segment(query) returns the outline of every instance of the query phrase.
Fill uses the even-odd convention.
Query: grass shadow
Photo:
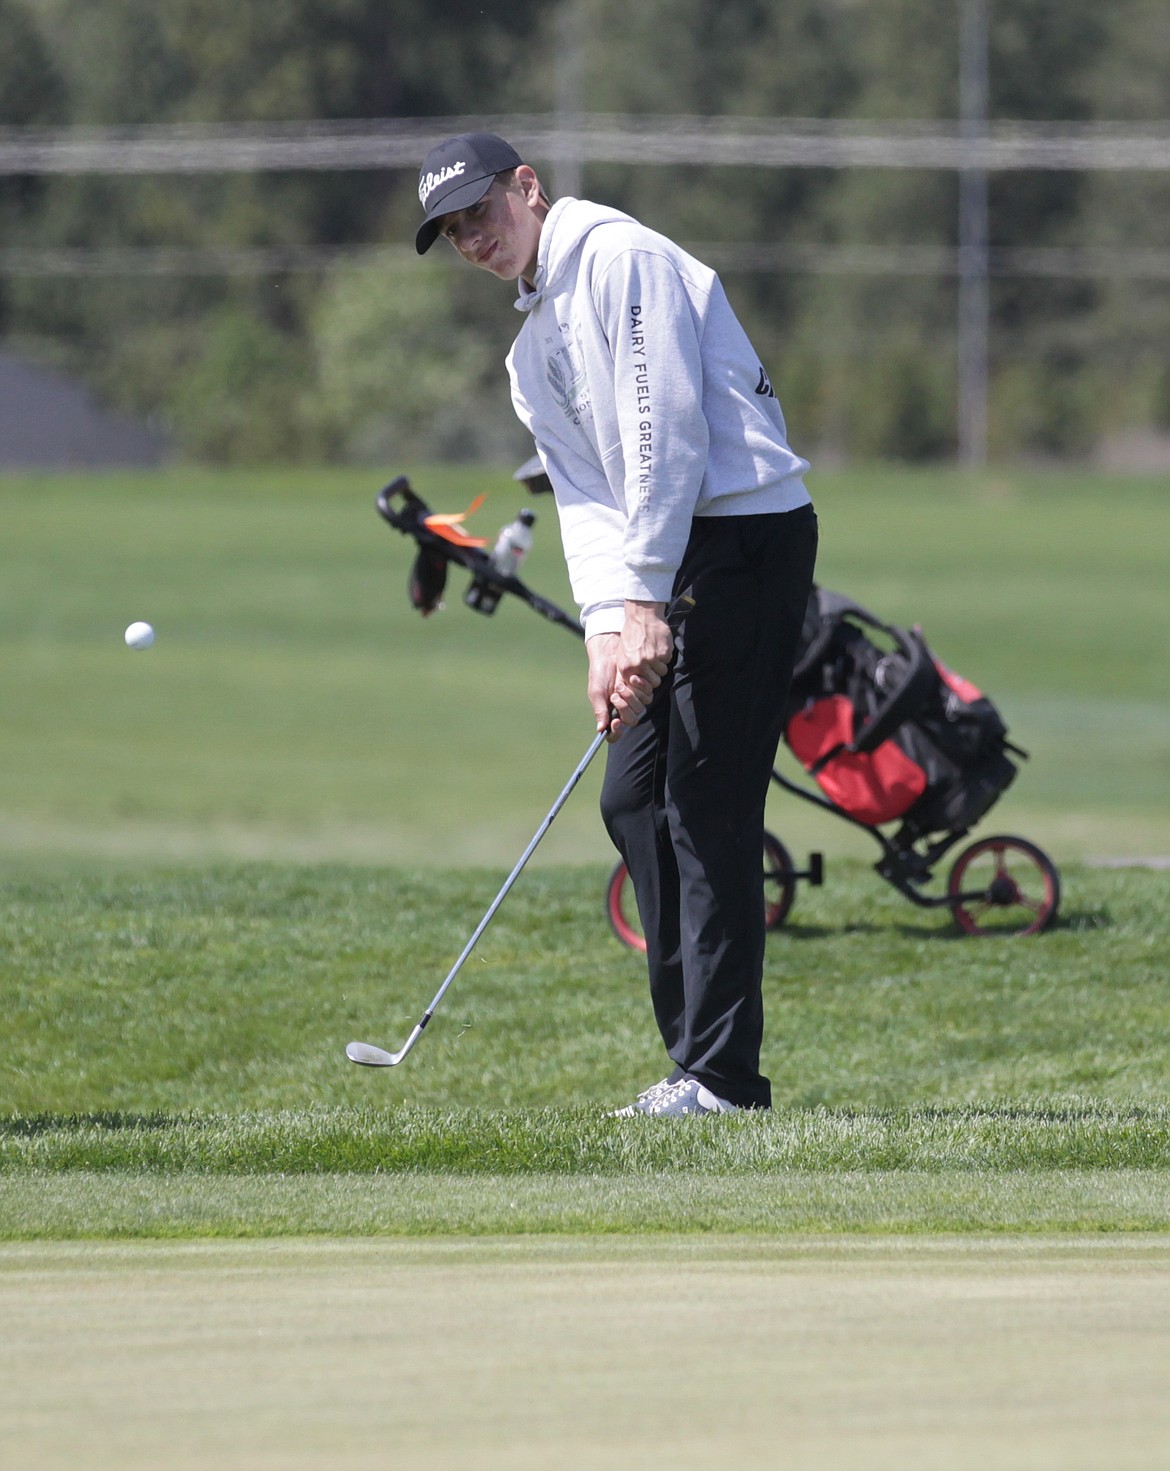
[[[769,944],[774,938],[781,939],[787,937],[797,940],[822,940],[827,939],[840,932],[826,925],[804,924],[794,924],[786,921],[785,923],[768,932]]]

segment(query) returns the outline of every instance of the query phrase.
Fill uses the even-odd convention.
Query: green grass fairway
[[[96,1471],[295,1470],[319,1467],[544,1471],[551,1467],[737,1466],[749,1471],[901,1471],[916,1465],[967,1471],[1135,1471],[1161,1464],[1170,1433],[1170,1248],[1165,1241],[962,1241],[684,1240],[667,1237],[646,1242],[561,1240],[165,1246],[34,1245],[0,1248],[0,1453],[6,1466]]]
[[[0,928],[5,954],[6,1047],[0,1059],[0,1234],[6,1237],[594,1231],[1163,1231],[1170,1223],[1170,1056],[1150,1040],[1170,1034],[1160,873],[1070,868],[1064,917],[1054,932],[1020,941],[960,938],[940,916],[918,914],[861,865],[840,864],[822,889],[802,891],[790,924],[768,941],[766,1070],[774,1077],[775,1113],[662,1126],[604,1116],[663,1070],[639,959],[616,944],[600,911],[601,871],[579,866],[524,876],[412,1056],[395,1071],[354,1069],[343,1056],[353,1036],[398,1045],[426,1004],[496,883],[490,874],[257,864],[106,872],[80,866],[7,872]]]
[[[398,1048],[433,995],[499,886],[498,873],[260,864],[165,868],[39,867],[0,866],[0,942],[4,955],[5,1047],[0,1055],[0,1115],[129,1114],[394,1107],[503,1110],[617,1107],[666,1070],[646,991],[644,961],[612,938],[602,909],[603,869],[579,866],[525,872],[464,967],[416,1051],[396,1070],[357,1069],[344,1060],[344,1045],[354,1038]],[[1055,931],[1026,939],[961,938],[944,914],[918,911],[863,865],[830,862],[823,888],[802,888],[787,925],[768,939],[765,1063],[779,1108],[893,1108],[1001,1103],[1158,1105],[1170,1094],[1170,1053],[1155,1041],[1170,1034],[1170,992],[1165,983],[1165,875],[1147,870],[1067,868],[1064,915]]]
[[[0,652],[6,685],[0,712],[0,852],[201,861],[222,856],[449,865],[512,863],[590,740],[582,652],[572,638],[512,600],[489,620],[461,606],[465,576],[452,576],[445,612],[424,621],[409,608],[405,588],[413,548],[374,514],[377,474],[297,472],[0,478]],[[1053,847],[1058,858],[1170,854],[1170,583],[1166,576],[1170,499],[1157,479],[1026,473],[971,478],[945,471],[821,474],[812,479],[823,531],[820,577],[889,619],[922,624],[939,655],[992,693],[1031,760],[989,821]],[[481,489],[490,496],[471,526],[491,537],[522,499],[508,473],[417,469],[412,480],[436,509],[463,509]],[[609,850],[596,815],[594,772],[558,820],[535,862],[604,861]],[[875,854],[865,835],[778,796],[769,821],[796,848]],[[534,587],[571,609],[553,510],[542,498],[528,576]],[[136,654],[122,646],[124,626],[141,617],[156,624],[158,642]]]

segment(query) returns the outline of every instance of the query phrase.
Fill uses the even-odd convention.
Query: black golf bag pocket
[[[434,611],[441,603],[447,580],[448,566],[447,558],[437,551],[427,547],[420,547],[410,571],[408,589],[412,606],[426,615]]]
[[[1006,727],[995,706],[978,688],[943,665],[928,650],[920,633],[883,623],[843,596],[815,587],[810,603],[787,710],[784,740],[830,801],[857,822],[871,827],[901,819],[910,834],[962,830],[976,823],[1010,783],[1018,770],[1006,750],[1024,755],[1006,741]],[[869,634],[892,646],[883,649]]]

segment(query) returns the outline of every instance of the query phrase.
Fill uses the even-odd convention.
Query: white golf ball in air
[[[155,640],[155,631],[149,623],[142,621],[137,621],[132,623],[126,628],[124,637],[128,648],[140,650],[149,648]]]

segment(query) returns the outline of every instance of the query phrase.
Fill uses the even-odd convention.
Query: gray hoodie
[[[566,197],[553,205],[542,227],[534,288],[521,281],[517,308],[527,315],[507,360],[515,412],[532,435],[554,489],[573,594],[581,608],[587,636],[621,629],[623,599],[667,601],[695,518],[784,512],[809,502],[802,478],[809,465],[788,447],[782,411],[764,371],[715,274],[669,240],[613,209]]]

